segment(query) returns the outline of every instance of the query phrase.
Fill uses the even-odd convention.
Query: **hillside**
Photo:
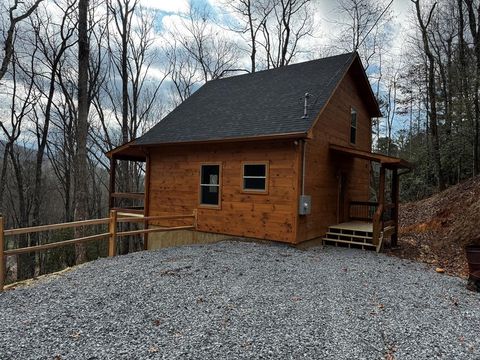
[[[449,273],[462,276],[467,276],[467,267],[464,250],[464,246],[475,240],[480,240],[480,175],[423,200],[402,205],[400,209],[400,237],[399,241],[400,249],[390,251],[390,254],[424,262],[443,268]]]

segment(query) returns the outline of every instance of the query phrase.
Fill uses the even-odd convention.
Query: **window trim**
[[[198,204],[199,208],[214,209],[221,209],[222,201],[222,172],[223,174],[222,167],[222,162],[201,162],[199,168],[199,172],[198,195]],[[219,166],[219,174],[218,185],[206,184],[202,184],[202,167],[210,165],[215,165]],[[202,186],[218,186],[218,205],[208,204],[202,204]]]
[[[269,161],[243,161],[241,164],[242,170],[241,175],[241,189],[242,193],[249,194],[256,194],[265,195],[269,193],[269,180],[270,176],[269,169]],[[245,173],[245,166],[248,165],[265,165],[265,189],[261,190],[251,189],[245,189],[244,185]],[[257,178],[264,178],[262,177],[254,177]]]
[[[349,138],[349,142],[351,145],[355,145],[357,144],[358,134],[358,114],[357,110],[353,107],[351,107],[350,110],[350,125]],[[355,131],[355,138],[353,143],[352,141],[352,129],[356,130]],[[355,126],[352,125],[352,115],[355,114]]]

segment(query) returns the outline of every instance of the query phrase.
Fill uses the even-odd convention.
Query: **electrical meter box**
[[[300,195],[299,206],[299,215],[307,215],[311,213],[311,196],[309,195]]]

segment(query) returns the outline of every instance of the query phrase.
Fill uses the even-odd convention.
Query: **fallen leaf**
[[[434,270],[438,273],[445,273],[445,270],[442,268],[438,267]]]

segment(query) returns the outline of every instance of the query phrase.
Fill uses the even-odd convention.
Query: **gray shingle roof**
[[[245,138],[293,133],[306,133],[310,128],[317,115],[326,103],[339,82],[352,63],[356,55],[354,52],[341,55],[295,64],[280,68],[215,80],[208,82],[164,118],[149,131],[135,141],[135,145],[149,145],[171,143],[218,140],[233,138]],[[304,110],[304,96],[307,92],[311,94],[306,118],[302,118]]]

